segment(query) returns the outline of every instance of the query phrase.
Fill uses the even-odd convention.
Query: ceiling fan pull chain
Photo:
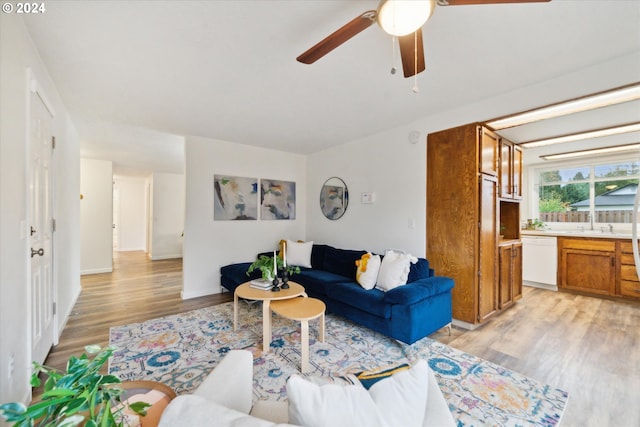
[[[418,62],[417,43],[417,37],[418,31],[414,32],[414,83],[413,90],[412,88],[413,93],[418,93],[419,91],[417,79],[417,66]]]
[[[396,63],[396,50],[397,38],[396,36],[392,36],[391,41],[392,39],[392,67],[390,71],[392,75],[396,75],[395,74],[397,70]]]

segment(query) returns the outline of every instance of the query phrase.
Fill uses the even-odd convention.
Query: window
[[[640,161],[620,161],[603,164],[596,163],[576,166],[558,167],[551,169],[539,169],[537,175],[538,191],[538,204],[539,218],[545,222],[576,222],[613,223],[631,223],[634,199],[637,191],[640,175]]]

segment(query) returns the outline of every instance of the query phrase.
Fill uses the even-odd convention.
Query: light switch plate
[[[361,200],[362,204],[371,204],[375,202],[375,193],[371,192],[363,192],[361,196]]]

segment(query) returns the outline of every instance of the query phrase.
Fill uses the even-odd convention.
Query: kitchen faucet
[[[612,224],[608,224],[610,234],[611,233],[613,233],[613,226]]]
[[[589,218],[590,224],[590,230],[593,231],[594,229],[593,221],[593,217],[590,213],[588,217]]]

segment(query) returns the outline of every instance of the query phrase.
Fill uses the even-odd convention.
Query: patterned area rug
[[[433,370],[458,426],[554,426],[559,423],[568,398],[567,392],[543,384],[500,366],[426,338],[411,345],[407,345],[336,316],[326,315],[325,342],[317,341],[317,321],[310,321],[310,359],[312,374],[321,376],[340,375],[391,365],[425,359]],[[262,353],[262,315],[259,303],[249,305],[242,301],[239,307],[239,328],[233,332],[233,302],[172,316],[111,328],[110,344],[118,349],[110,361],[109,371],[124,380],[148,379],[162,382],[175,389],[179,395],[194,390],[230,349],[246,349],[254,354],[254,400],[286,400],[285,384],[288,377],[298,371],[300,363],[300,323],[274,315],[271,352]]]

